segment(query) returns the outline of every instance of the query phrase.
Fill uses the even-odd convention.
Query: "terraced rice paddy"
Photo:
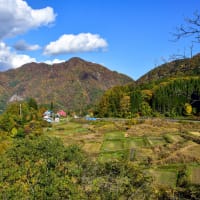
[[[188,180],[195,184],[200,184],[200,145],[198,142],[200,136],[198,130],[200,130],[200,123],[195,123],[193,125],[185,123],[171,122],[159,119],[151,119],[141,122],[135,123],[127,128],[127,121],[122,121],[108,120],[91,122],[86,120],[78,121],[64,121],[58,124],[54,124],[52,128],[46,130],[46,134],[58,137],[62,139],[65,145],[77,144],[93,159],[103,162],[110,160],[126,160],[139,165],[149,172],[155,178],[155,183],[160,184],[175,186],[178,170],[184,165],[186,165],[189,172]]]

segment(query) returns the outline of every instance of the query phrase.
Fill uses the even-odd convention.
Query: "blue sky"
[[[0,0],[0,21],[1,25],[0,36],[0,69],[16,68],[27,62],[43,62],[52,63],[64,61],[74,57],[81,57],[82,59],[101,64],[112,70],[126,74],[136,80],[150,70],[168,60],[173,54],[190,55],[191,38],[186,38],[176,42],[172,42],[172,33],[178,25],[185,23],[183,18],[192,17],[195,11],[199,11],[200,4],[198,0],[113,0],[23,0]],[[194,44],[194,54],[200,52],[199,44]]]

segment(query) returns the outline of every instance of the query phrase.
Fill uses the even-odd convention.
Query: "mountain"
[[[162,65],[152,70],[143,76],[133,84],[129,84],[124,86],[116,87],[110,89],[104,94],[96,107],[96,112],[97,116],[102,117],[127,117],[127,118],[139,116],[163,116],[172,117],[183,116],[187,117],[191,116],[196,118],[194,119],[199,119],[200,113],[200,53],[190,59],[175,60],[171,62]]]
[[[94,104],[99,97],[103,94],[103,92],[112,87],[118,85],[123,85],[133,81],[131,78],[122,74],[108,70],[107,68],[101,65],[86,61],[79,58],[71,58],[70,60],[58,64],[50,65],[43,63],[32,63],[26,64],[16,69],[9,70],[5,72],[0,72],[0,110],[5,104],[5,103],[14,99],[25,99],[29,97],[35,98],[40,104],[51,104],[52,101],[55,107],[64,108],[70,110],[81,110],[85,108],[89,105]]]
[[[198,54],[190,58],[182,59],[171,61],[173,62],[166,63],[150,71],[137,80],[137,84],[139,84],[148,83],[148,82],[161,80],[165,78],[177,77],[190,76],[199,76],[200,74],[200,54]]]

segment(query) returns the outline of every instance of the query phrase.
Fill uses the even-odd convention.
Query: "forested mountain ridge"
[[[166,88],[170,85],[177,84],[177,80],[181,79],[190,89],[190,87],[186,81],[192,77],[198,79],[200,72],[200,53],[191,58],[175,60],[164,64],[150,71],[135,82],[130,78],[124,75],[111,71],[100,65],[85,61],[79,58],[73,58],[66,62],[58,64],[50,65],[43,63],[30,63],[16,69],[0,73],[0,109],[2,111],[8,101],[18,98],[25,99],[31,97],[36,99],[39,104],[50,104],[52,101],[56,107],[62,108],[66,108],[69,110],[83,110],[88,106],[94,105],[102,95],[106,90],[107,101],[110,94],[114,95],[116,99],[114,103],[110,100],[112,105],[111,112],[122,112],[123,109],[129,109],[125,106],[129,101],[128,97],[131,99],[139,90],[142,99],[145,99],[145,105],[149,105],[153,109],[153,99],[155,100],[155,94],[157,94],[159,88]],[[192,95],[191,90],[185,98],[189,104],[191,100],[190,97]],[[195,83],[195,94],[199,95],[198,84]],[[126,116],[127,114],[118,113],[117,116]],[[177,111],[180,115],[183,105],[181,105],[180,111]],[[135,110],[140,113],[142,108]],[[110,114],[105,114],[105,116],[110,116]],[[100,112],[103,112],[103,106],[102,108]],[[163,103],[167,101],[163,99]],[[121,104],[123,108],[119,108]],[[111,116],[115,116],[115,114],[111,114]],[[132,113],[135,108],[132,108]],[[132,97],[131,94],[135,93]],[[107,90],[113,87],[113,89]],[[134,103],[135,106],[138,103]],[[106,104],[111,104],[107,102]]]
[[[107,68],[101,65],[90,62],[85,61],[79,58],[73,58],[68,61],[58,64],[50,65],[43,63],[32,63],[26,64],[19,68],[6,71],[0,73],[0,103],[2,108],[14,95],[21,98],[25,99],[31,97],[36,99],[38,103],[43,104],[50,104],[52,101],[56,107],[65,108],[73,110],[79,110],[83,109],[87,106],[94,103],[103,93],[105,91],[113,86],[126,84],[133,81],[131,78],[122,74],[108,70]]]
[[[137,83],[133,85],[131,84],[125,86],[115,87],[107,91],[101,99],[97,107],[97,111],[96,111],[99,116],[110,117],[126,117],[130,118],[136,116],[156,116],[163,115],[172,117],[179,116],[196,116],[200,115],[200,53],[192,58],[188,59],[176,60],[170,63],[167,63],[152,70],[135,82]]]
[[[162,80],[164,78],[178,77],[191,76],[199,75],[200,73],[200,54],[198,54],[190,58],[181,59],[173,60],[175,61],[165,63],[153,69],[141,77],[137,80],[137,84],[149,83],[149,82]]]

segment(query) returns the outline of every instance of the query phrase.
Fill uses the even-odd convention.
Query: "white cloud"
[[[6,37],[11,37],[25,32],[33,28],[35,28],[52,23],[55,19],[56,15],[51,7],[47,7],[42,9],[32,9],[25,1],[21,0],[0,0],[0,20],[1,24],[0,33],[0,40],[1,40]]]
[[[98,34],[85,33],[81,33],[77,35],[71,34],[65,34],[61,36],[58,40],[51,42],[45,47],[44,52],[45,55],[55,55],[67,53],[87,52],[94,51],[101,49],[105,49],[108,45],[105,39],[101,38]]]
[[[12,59],[12,66],[13,68],[17,68],[23,65],[24,64],[32,62],[36,62],[36,59],[34,58],[29,57],[31,56],[20,54],[14,54],[13,58]]]
[[[65,62],[65,60],[55,59],[53,60],[47,60],[43,62],[50,65],[52,65],[53,64]]]
[[[40,46],[37,44],[32,45],[28,44],[23,40],[18,41],[16,44],[15,43],[13,47],[18,51],[34,51],[40,49]]]
[[[0,43],[0,66],[1,70],[6,69],[12,68],[16,68],[22,66],[24,64],[31,62],[36,62],[36,60],[35,58],[31,58],[30,56],[22,54],[16,54],[16,52],[12,52],[10,48],[5,43],[1,42]]]
[[[34,45],[27,44],[24,40],[21,40],[17,42],[14,46],[15,49],[19,51],[34,51],[40,49],[40,46],[36,44]]]

